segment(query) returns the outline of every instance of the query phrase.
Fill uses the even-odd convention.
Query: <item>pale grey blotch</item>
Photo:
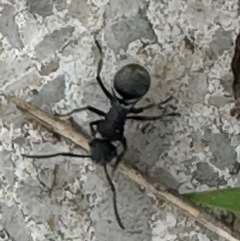
[[[16,24],[14,15],[15,13],[15,9],[13,6],[6,4],[3,5],[2,15],[0,21],[0,31],[3,35],[3,36],[7,37],[9,41],[13,48],[23,49],[23,43],[19,35],[18,29],[18,25]]]
[[[65,92],[65,75],[60,75],[58,76],[50,82],[42,87],[42,88],[37,95],[34,96],[32,100],[32,104],[41,107],[45,106],[46,109],[49,110],[53,107],[55,103],[59,102],[60,100],[64,98]]]
[[[29,12],[33,14],[37,14],[42,16],[45,17],[49,16],[53,14],[53,0],[40,0],[42,1],[34,0],[27,0],[26,5],[28,8],[29,6]]]
[[[231,145],[231,141],[229,135],[228,137],[228,133],[215,134],[211,133],[211,129],[205,129],[204,137],[204,141],[209,145],[210,150],[213,154],[211,161],[215,166],[223,170],[226,168],[232,169],[234,165],[237,160],[237,154],[234,149]]]

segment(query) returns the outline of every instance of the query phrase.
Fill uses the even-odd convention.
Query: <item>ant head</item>
[[[116,155],[117,157],[117,150],[115,146],[110,141],[106,139],[95,138],[89,142],[90,150],[90,154],[93,161],[100,165],[103,165],[110,162]]]
[[[131,102],[136,102],[140,99],[148,92],[150,88],[151,80],[150,76],[147,70],[143,67],[137,64],[129,64],[124,66],[119,70],[118,70],[114,78],[113,83],[114,88],[118,94],[122,97],[123,101],[127,104],[131,104]]]

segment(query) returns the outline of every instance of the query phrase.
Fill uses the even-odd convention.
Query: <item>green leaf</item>
[[[233,212],[240,212],[240,188],[229,188],[225,189],[221,189],[209,191],[202,192],[198,192],[182,194],[182,196],[195,203],[202,204],[210,206],[227,210]]]

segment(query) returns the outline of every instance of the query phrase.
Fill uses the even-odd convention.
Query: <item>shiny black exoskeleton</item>
[[[130,119],[135,120],[144,121],[159,120],[166,116],[179,116],[180,114],[175,112],[154,116],[134,115],[142,112],[155,106],[160,106],[166,103],[172,99],[171,97],[158,104],[150,104],[144,107],[135,108],[135,104],[149,91],[151,82],[150,76],[147,70],[143,67],[137,64],[129,64],[122,67],[116,74],[113,81],[112,93],[110,93],[103,83],[100,76],[103,62],[102,57],[102,50],[97,40],[95,40],[95,43],[98,48],[101,58],[98,64],[96,80],[104,93],[111,102],[111,109],[106,113],[92,106],[88,106],[76,109],[64,115],[56,115],[60,117],[67,116],[71,117],[71,114],[85,110],[87,110],[97,114],[103,118],[99,120],[94,121],[89,124],[93,139],[89,143],[90,151],[89,155],[81,155],[70,153],[58,153],[50,155],[32,156],[34,155],[24,155],[22,156],[33,158],[44,158],[62,155],[64,156],[77,157],[89,157],[96,163],[103,166],[109,183],[113,192],[114,198],[114,209],[119,226],[123,229],[125,229],[119,217],[117,209],[115,188],[107,171],[106,165],[116,156],[116,161],[113,170],[116,169],[127,149],[127,141],[124,135],[124,128],[126,120]],[[117,149],[113,142],[118,141],[123,145],[123,151],[119,154],[117,154]]]

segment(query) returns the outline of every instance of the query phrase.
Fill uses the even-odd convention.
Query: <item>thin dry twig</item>
[[[180,209],[190,217],[206,228],[210,230],[229,241],[240,241],[240,234],[236,231],[231,231],[231,229],[227,227],[215,218],[184,199],[178,194],[167,191],[161,191],[154,187],[151,183],[147,181],[148,177],[145,177],[133,168],[128,165],[124,163],[121,163],[118,170],[125,175],[154,194],[157,198],[166,200]],[[71,126],[62,121],[57,119],[34,106],[28,103],[23,100],[13,96],[6,96],[8,101],[15,104],[20,110],[29,116],[34,120],[42,125],[46,128],[54,132],[71,141],[78,146],[87,151],[89,150],[88,143],[89,140],[82,134],[71,128]]]

